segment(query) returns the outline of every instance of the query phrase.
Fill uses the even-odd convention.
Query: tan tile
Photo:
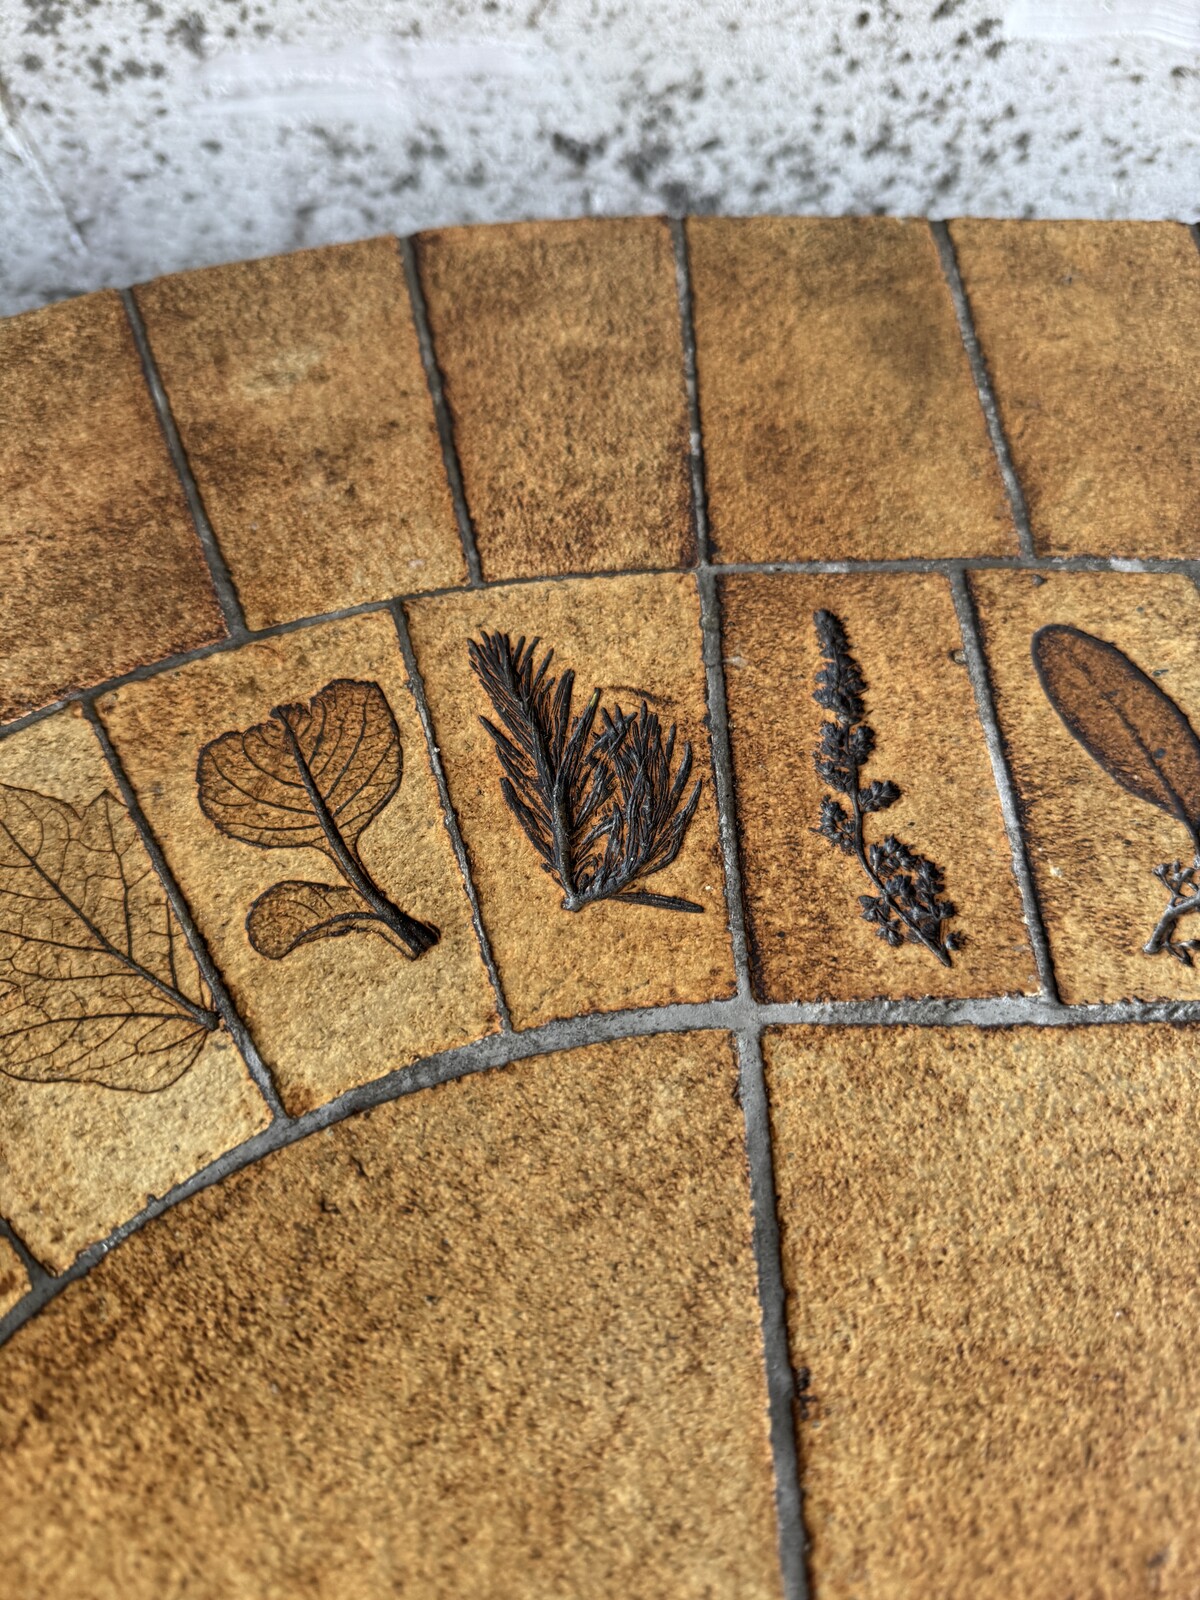
[[[1171,896],[1153,870],[1178,858],[1187,866],[1195,855],[1186,829],[1172,816],[1119,786],[1070,734],[1039,684],[1031,653],[1033,634],[1045,625],[1074,627],[1116,646],[1200,727],[1200,665],[1193,645],[1199,613],[1195,587],[1185,577],[1090,573],[1033,575],[991,572],[972,574],[998,715],[1023,810],[1024,830],[1062,998],[1073,1004],[1125,998],[1195,998],[1200,996],[1200,974],[1163,952],[1152,957],[1142,952]],[[1200,935],[1195,917],[1184,917],[1177,926],[1181,939]]]
[[[9,736],[0,747],[0,804],[4,821],[3,879],[0,883],[0,1008],[5,1016],[0,1055],[0,1210],[39,1259],[56,1271],[164,1192],[267,1125],[267,1109],[227,1031],[205,1031],[183,1013],[181,1000],[127,974],[125,964],[101,956],[96,930],[129,951],[116,928],[129,913],[133,954],[151,973],[169,977],[171,956],[157,930],[171,926],[177,993],[203,1007],[211,1000],[124,809],[94,733],[76,712],[65,712]],[[18,849],[29,849],[41,829],[36,865],[58,887],[20,917],[16,897],[29,894],[28,874],[19,870]],[[15,1034],[30,1041],[35,1031],[46,1044],[37,1054],[12,1048]],[[92,929],[62,904],[59,894],[69,895]],[[104,1022],[114,1014],[128,1018],[114,1033]],[[107,792],[111,799],[87,816],[86,808]]]
[[[121,301],[115,293],[105,291],[0,322],[0,635],[4,640],[4,664],[0,674],[0,718],[10,719],[84,686],[127,672],[140,664],[223,637],[224,628],[200,547],[156,418]]]
[[[390,616],[373,612],[347,621],[303,629],[216,655],[105,697],[100,712],[215,960],[291,1113],[307,1110],[355,1085],[490,1032],[497,1026],[494,1004]],[[347,679],[356,698],[321,700],[337,754],[363,731],[346,783],[363,773],[362,795],[375,814],[360,836],[359,850],[366,872],[393,906],[440,931],[440,941],[415,961],[373,923],[344,937],[317,937],[280,955],[263,953],[251,943],[250,908],[278,884],[297,884],[310,907],[322,887],[338,897],[314,914],[288,899],[279,915],[257,924],[259,946],[270,948],[270,931],[298,933],[329,917],[362,914],[334,861],[317,848],[250,844],[225,833],[199,807],[199,752],[213,740],[263,724],[280,703],[303,703]],[[364,703],[356,684],[376,685],[396,721],[403,769],[398,792],[386,799],[394,743],[376,696]],[[243,756],[226,745],[217,764],[235,784],[247,778]],[[342,788],[335,798],[348,819],[358,814]],[[222,815],[229,821],[237,790],[224,794]],[[272,829],[279,813],[270,811],[264,825]]]
[[[176,420],[213,527],[251,627],[464,581],[465,569],[396,240],[383,238],[175,275],[138,288],[137,297]]]
[[[1175,223],[962,221],[952,224],[952,232],[982,349],[991,373],[1002,422],[1026,497],[1036,546],[1041,553],[1185,557],[1196,555],[1196,510],[1200,494],[1200,443],[1195,420],[1200,399],[1194,352],[1200,337],[1200,257],[1184,226]]]
[[[484,920],[515,1026],[522,1027],[583,1012],[714,998],[732,993],[733,978],[706,726],[705,682],[695,581],[689,576],[667,574],[525,585],[410,602],[406,610],[453,802],[462,828]],[[563,909],[563,888],[549,874],[500,795],[501,768],[479,716],[496,717],[470,666],[467,642],[486,631],[541,639],[538,655],[553,647],[556,672],[575,671],[574,710],[581,712],[594,685],[605,690],[603,704],[635,709],[644,692],[665,724],[678,724],[680,741],[691,742],[702,787],[699,802],[675,863],[639,884],[650,892],[689,899],[705,908],[702,915],[601,900],[574,912]]]
[[[688,462],[688,426],[680,323],[671,238],[664,218],[637,218],[450,229],[421,235],[417,244],[422,279],[484,573],[489,579],[688,564],[695,558]]]
[[[798,1419],[815,1592],[825,1600],[907,1600],[915,1594],[985,1600],[1194,1596],[1200,1589],[1200,1374],[1193,1335],[1200,1309],[1195,1043],[1187,1029],[1130,1026],[1069,1029],[782,1029],[768,1033],[766,1048],[793,1362],[810,1376]]]
[[[726,562],[796,559],[875,559],[1016,553],[1016,535],[937,251],[927,223],[884,218],[693,218],[688,226],[709,518],[714,549]]]
[[[546,1057],[409,1097],[315,1135],[202,1193],[138,1233],[0,1352],[6,1403],[0,1414],[0,1558],[28,1600],[132,1600],[188,1590],[225,1597],[419,1595],[425,1600],[486,1596],[776,1600],[780,1596],[764,1383],[741,1122],[732,1049],[723,1036],[685,1035],[610,1044]]]
[[[756,989],[772,1001],[923,995],[970,996],[1033,991],[1038,986],[990,763],[977,718],[949,585],[938,575],[864,575],[851,576],[739,575],[722,582],[723,645],[743,869]],[[828,715],[812,698],[821,657],[812,617],[819,608],[840,617],[866,684],[864,706],[878,745],[862,770],[863,781],[891,781],[902,790],[894,806],[864,819],[865,841],[880,843],[891,833],[941,868],[956,914],[948,925],[966,941],[945,967],[931,950],[912,943],[892,949],[862,917],[859,896],[876,894],[859,862],[817,834],[822,796],[830,790],[815,772],[813,757]]]
[[[4,1316],[28,1293],[31,1287],[28,1274],[20,1257],[6,1238],[0,1237],[0,1317]]]

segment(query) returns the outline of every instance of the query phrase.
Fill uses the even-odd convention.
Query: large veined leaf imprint
[[[1153,955],[1165,950],[1189,966],[1200,940],[1175,937],[1180,918],[1200,909],[1200,741],[1183,711],[1160,687],[1115,645],[1071,626],[1054,624],[1039,629],[1032,641],[1033,661],[1044,691],[1070,733],[1117,783],[1140,799],[1171,814],[1186,832],[1193,856],[1190,866],[1178,860],[1155,867],[1154,874],[1169,891],[1169,902],[1143,949]]]
[[[395,795],[402,781],[403,759],[397,724],[382,689],[376,683],[339,679],[329,683],[306,704],[277,705],[265,722],[220,736],[201,750],[197,768],[199,803],[206,816],[226,835],[262,849],[310,848],[323,854],[342,876],[342,884],[293,879],[274,884],[253,902],[245,922],[252,948],[268,959],[281,959],[304,944],[355,933],[374,933],[415,959],[439,940],[439,930],[407,914],[386,897],[364,865],[358,848],[362,834]]]
[[[0,784],[0,1071],[11,1077],[40,1082],[75,1082],[146,1093],[164,1089],[187,1072],[219,1020],[187,943],[126,809],[108,791],[81,808],[33,790]]]

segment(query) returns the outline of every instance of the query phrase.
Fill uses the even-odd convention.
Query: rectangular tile
[[[765,1042],[793,1363],[807,1381],[797,1407],[814,1591],[825,1600],[907,1600],[915,1594],[987,1600],[1190,1596],[1200,1589],[1200,1375],[1193,1339],[1200,1302],[1196,1224],[1200,1178],[1194,1129],[1200,1105],[1189,1029],[1129,1026],[1074,1028],[802,1028],[769,1030]]]
[[[489,579],[689,564],[695,557],[688,459],[688,424],[674,258],[667,223],[660,217],[448,229],[424,234],[417,239],[418,260],[483,569]]]
[[[292,632],[207,658],[104,697],[100,712],[201,931],[292,1113],[303,1112],[353,1086],[493,1031],[499,1024],[391,617],[385,611]],[[332,824],[325,833],[304,790],[300,762],[306,766]],[[421,941],[407,918],[438,930],[438,941],[413,959]]]
[[[0,1562],[17,1591],[62,1600],[155,1600],[194,1589],[198,1571],[210,1596],[280,1596],[657,1600],[781,1600],[759,1315],[736,1062],[727,1036],[692,1034],[616,1042],[550,1055],[391,1102],[292,1145],[187,1201],[134,1236],[0,1352],[6,1403],[0,1410]]]
[[[703,1000],[732,993],[733,977],[707,734],[706,688],[695,581],[689,576],[667,574],[525,585],[412,601],[406,610],[455,809],[460,821],[485,922],[514,1023],[522,1027],[587,1011]],[[472,668],[467,644],[487,632],[538,641],[536,661],[553,649],[552,677],[575,672],[574,713],[581,714],[595,685],[602,693],[602,707],[634,712],[643,698],[665,727],[679,725],[673,772],[678,773],[684,740],[694,748],[694,773],[681,795],[682,804],[697,777],[702,785],[697,806],[674,864],[633,884],[634,890],[687,899],[704,909],[700,915],[604,898],[573,912],[564,908],[564,886],[547,872],[500,791],[501,768],[480,716],[497,717]]]
[[[202,1017],[212,1000],[126,811],[92,729],[72,710],[11,735],[0,744],[0,1208],[33,1253],[52,1270],[65,1270],[77,1254],[165,1192],[267,1125],[269,1113],[227,1031]]]
[[[1016,534],[935,244],[926,222],[879,218],[762,218],[747,219],[691,218],[687,225],[710,529],[714,550],[725,561],[880,559],[1017,553]]]
[[[1178,749],[1179,768],[1166,774],[1190,800],[1193,819],[1200,804],[1200,749],[1189,727],[1200,728],[1200,660],[1194,647],[1200,608],[1193,583],[1184,577],[1092,573],[972,573],[997,710],[1022,808],[1024,829],[1061,997],[1072,1004],[1132,998],[1200,998],[1200,974],[1164,948],[1152,956],[1143,951],[1174,895],[1154,870],[1177,861],[1186,870],[1200,849],[1181,820],[1109,776],[1114,764],[1134,783],[1154,781],[1149,757],[1127,748],[1118,723],[1107,726],[1105,696],[1117,691],[1129,727],[1128,742]],[[1041,685],[1033,656],[1034,635],[1044,627],[1063,630],[1046,637],[1072,678],[1055,691],[1064,710],[1060,715]],[[1180,916],[1171,937],[1181,945],[1200,935],[1198,920],[1191,913]],[[1072,719],[1108,765],[1096,760],[1069,730],[1063,715]],[[1194,789],[1187,790],[1188,761],[1195,768]]]
[[[993,380],[999,411],[1028,506],[1036,548],[1041,554],[1191,557],[1197,553],[1196,509],[1200,494],[1200,383],[1193,354],[1200,340],[1200,254],[1185,228],[1177,223],[984,221],[964,219],[950,225],[982,350]]]
[[[135,293],[191,466],[251,628],[465,580],[465,567],[396,240],[382,238],[175,275],[139,287]]]
[[[991,767],[976,712],[950,587],[942,576],[917,574],[801,575],[734,575],[722,581],[723,648],[744,881],[755,988],[768,1001],[985,995],[1037,991],[1038,985]],[[859,789],[878,782],[900,786],[893,804],[862,819],[863,862],[819,834],[823,796],[830,793],[849,815],[851,801],[818,775],[813,757],[834,714],[813,700],[824,658],[813,619],[818,610],[840,619],[866,687],[862,708],[877,745],[860,765]],[[880,887],[868,877],[872,846],[884,847],[891,835],[941,869],[954,916],[933,931],[939,949],[950,929],[962,947],[942,953],[914,941],[893,948],[863,916],[862,898],[881,899]],[[918,888],[916,869],[892,852],[875,875],[885,879],[898,873]],[[931,931],[914,894],[903,917],[913,931]]]
[[[0,1237],[0,1318],[12,1309],[30,1290],[29,1277],[21,1258],[6,1238]]]
[[[5,643],[0,675],[0,719],[12,719],[64,694],[222,637],[225,631],[199,544],[155,414],[120,297],[107,290],[0,322],[0,631]]]

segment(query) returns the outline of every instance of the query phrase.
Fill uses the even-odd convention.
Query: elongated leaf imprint
[[[268,720],[247,729],[224,734],[201,749],[197,769],[198,800],[206,816],[226,835],[263,849],[306,847],[318,850],[330,860],[347,886],[298,880],[276,883],[253,903],[245,921],[252,948],[269,959],[280,959],[303,944],[358,932],[373,933],[415,958],[438,942],[439,930],[400,911],[382,892],[360,860],[360,836],[396,794],[402,778],[403,760],[397,724],[379,684],[340,678],[329,683],[307,703],[275,706]]]
[[[0,784],[0,1070],[11,1077],[41,1082],[66,1081],[148,1093],[165,1088],[187,1072],[219,1019],[165,894],[125,808],[109,792],[101,792],[82,809],[35,791]]]
[[[578,715],[571,714],[575,672],[568,670],[557,679],[549,675],[553,651],[536,663],[538,640],[513,642],[507,634],[486,634],[469,644],[471,664],[502,726],[481,718],[494,743],[502,773],[500,788],[506,803],[541,858],[542,866],[563,888],[562,908],[574,912],[602,898],[695,914],[704,908],[696,902],[635,887],[640,881],[670,865],[678,855],[700,795],[700,779],[689,785],[693,762],[691,745],[683,742],[676,765],[676,726],[663,733],[659,719],[642,698],[639,714],[625,714],[618,705],[602,710],[598,688]]]
[[[1174,934],[1181,917],[1200,909],[1200,741],[1182,709],[1144,672],[1114,644],[1070,626],[1055,624],[1040,628],[1032,640],[1033,661],[1043,690],[1069,732],[1116,782],[1138,798],[1171,814],[1187,832],[1194,858],[1191,867],[1177,861],[1158,865],[1153,873],[1169,890],[1170,901],[1144,949],[1148,955],[1165,950],[1189,966],[1200,941],[1177,939]]]

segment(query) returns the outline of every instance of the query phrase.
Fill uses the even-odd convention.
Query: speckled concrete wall
[[[0,0],[0,312],[155,273],[383,231],[407,231],[449,222],[593,213],[790,211],[1194,218],[1200,209],[1200,5],[1193,0],[1015,0],[934,0],[898,5],[876,0],[512,0],[201,0]]]

